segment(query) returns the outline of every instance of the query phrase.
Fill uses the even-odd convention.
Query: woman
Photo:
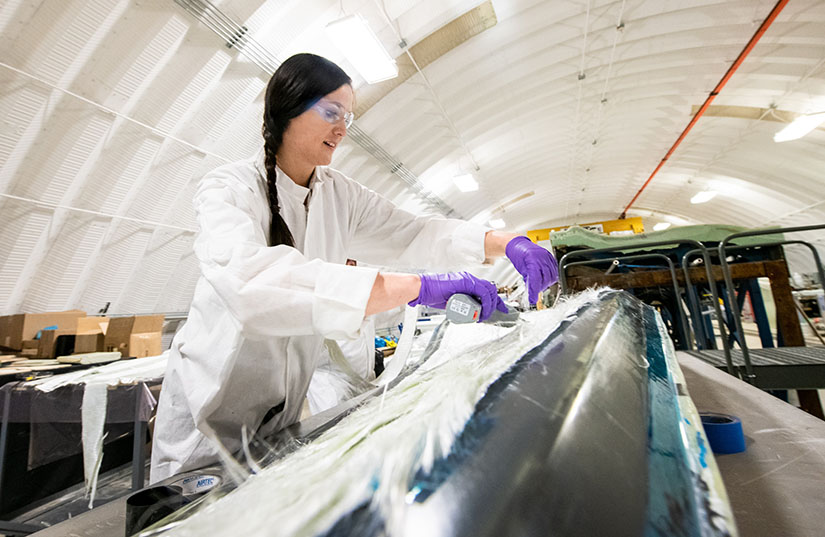
[[[263,132],[264,148],[255,158],[222,166],[204,177],[193,200],[200,228],[193,247],[201,268],[187,322],[173,341],[159,405],[153,444],[151,482],[217,461],[216,440],[233,452],[241,447],[241,427],[264,436],[296,422],[325,338],[357,337],[365,317],[407,303],[442,307],[456,291],[474,295],[481,301],[483,319],[504,306],[493,284],[466,273],[414,274],[381,273],[371,268],[345,266],[347,257],[382,265],[451,267],[481,262],[506,253],[529,282],[532,300],[555,279],[555,261],[549,253],[526,239],[461,221],[411,215],[333,169],[326,168],[352,120],[353,92],[350,78],[336,65],[316,55],[300,54],[285,60],[271,79],[266,90]]]

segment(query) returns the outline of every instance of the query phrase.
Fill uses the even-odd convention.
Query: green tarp
[[[749,228],[730,225],[696,225],[675,227],[666,230],[632,235],[612,236],[590,231],[578,226],[574,226],[566,230],[551,234],[550,240],[553,247],[565,249],[576,248],[609,248],[635,245],[646,242],[675,241],[686,239],[696,240],[705,244],[721,242],[724,238],[732,234],[749,230]],[[781,233],[770,235],[764,235],[752,237],[745,237],[733,240],[730,244],[749,245],[770,242],[780,242],[785,239]],[[673,247],[679,246],[675,243]]]

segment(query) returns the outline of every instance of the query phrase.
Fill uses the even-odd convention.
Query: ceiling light
[[[396,77],[398,73],[397,65],[387,52],[375,34],[361,15],[355,14],[333,21],[326,26],[326,30],[330,39],[354,67],[364,78],[370,84]]]
[[[462,175],[456,176],[452,179],[458,189],[462,192],[466,192],[477,191],[479,188],[479,186],[472,174],[466,174]]]
[[[775,134],[773,138],[774,142],[781,142],[793,140],[800,138],[804,136],[816,128],[825,121],[825,111],[820,113],[810,114],[800,116],[795,119],[783,129]]]
[[[668,229],[671,225],[671,223],[667,222],[660,222],[656,224],[655,224],[653,228],[654,231],[662,231]]]
[[[494,219],[491,219],[488,224],[495,229],[499,229],[504,228],[506,224],[505,223],[502,219],[498,218]]]
[[[707,191],[702,191],[693,196],[690,201],[693,204],[699,204],[704,203],[712,199],[716,196],[717,192],[710,190],[705,190]]]

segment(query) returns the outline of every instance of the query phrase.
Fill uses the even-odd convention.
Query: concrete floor
[[[825,533],[825,421],[820,420],[683,352],[676,353],[684,373],[689,393],[700,412],[706,411],[733,414],[742,420],[747,449],[744,453],[716,456],[734,512],[740,535],[744,537],[777,536],[822,537]]]

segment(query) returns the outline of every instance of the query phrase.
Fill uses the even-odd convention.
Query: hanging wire
[[[586,77],[585,70],[586,51],[590,17],[591,1],[587,0],[585,18],[584,32],[582,42],[580,62],[577,78],[577,91],[573,135],[571,138],[572,149],[568,152],[570,156],[568,165],[566,190],[568,194],[565,198],[565,220],[570,216],[570,190],[573,178],[573,169],[576,158],[576,148],[578,141],[582,94],[583,92],[583,84]]]
[[[607,95],[610,80],[615,59],[615,53],[619,38],[622,34],[624,29],[623,16],[626,0],[622,0],[615,27],[614,36],[609,59],[607,66],[607,70],[597,110],[597,116],[593,133],[593,142],[587,145],[586,170],[590,169],[592,164],[594,151],[598,141],[605,108],[608,102]],[[587,176],[585,176],[582,182],[582,192],[587,184]],[[575,216],[579,216],[578,208]]]
[[[170,133],[123,114],[71,91],[57,86],[37,76],[2,62],[0,62],[0,67],[7,69],[37,82],[50,88],[75,98],[96,108],[101,111],[146,129],[159,136],[174,141],[192,149],[204,155],[214,157],[226,162],[231,162],[231,159],[200,147],[175,136]]]
[[[144,219],[135,218],[109,213],[85,209],[64,205],[51,203],[29,198],[2,193],[0,193],[0,197],[17,201],[20,201],[51,209],[58,209],[70,211],[117,220],[124,220],[146,225],[153,227],[160,227],[172,229],[188,233],[197,233],[197,229],[182,227]]]

